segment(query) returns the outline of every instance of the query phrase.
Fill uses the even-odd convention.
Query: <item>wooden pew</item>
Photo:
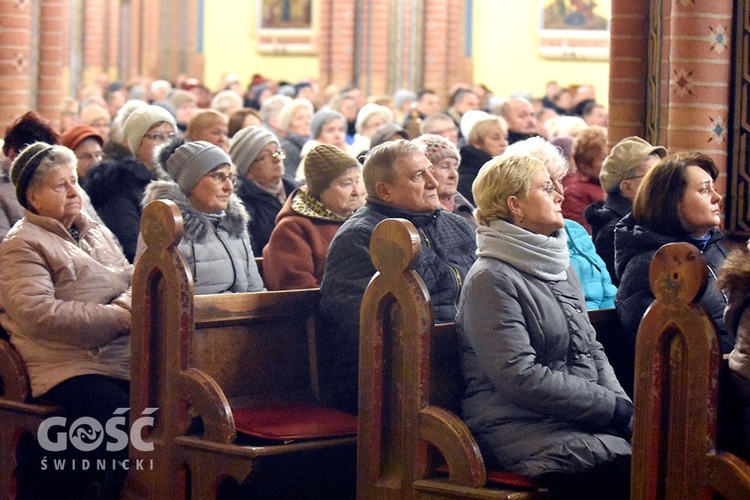
[[[153,451],[142,451],[131,445],[131,465],[141,460],[146,469],[153,463],[153,470],[130,470],[123,498],[215,498],[225,479],[251,483],[266,468],[280,467],[278,460],[289,458],[289,464],[334,461],[335,465],[327,470],[345,471],[347,461],[353,464],[356,442],[356,417],[321,407],[316,400],[317,377],[314,320],[319,298],[318,290],[194,296],[191,274],[176,246],[181,237],[181,216],[174,203],[158,200],[144,208],[141,229],[147,248],[136,265],[133,287],[131,421],[157,407],[154,426],[144,430],[143,439],[154,445]]]
[[[632,499],[712,499],[715,492],[727,499],[750,499],[750,465],[734,455],[716,449],[718,384],[721,359],[719,339],[712,321],[698,301],[706,287],[707,267],[701,253],[695,246],[685,243],[676,243],[663,246],[653,258],[650,270],[650,283],[656,299],[647,311],[640,325],[636,345],[635,413],[633,446]]]
[[[29,379],[25,364],[14,346],[9,343],[7,333],[0,327],[0,498],[7,499],[15,498],[17,494],[17,483],[15,473],[17,462],[18,445],[24,434],[31,434],[35,439],[37,431],[43,420],[59,413],[60,408],[37,400],[32,399]]]
[[[547,498],[546,492],[538,488],[530,478],[511,473],[488,473],[478,446],[467,427],[452,411],[460,406],[463,379],[458,364],[458,340],[452,324],[435,325],[429,295],[422,280],[413,269],[420,251],[420,238],[415,228],[406,220],[390,219],[380,223],[373,232],[370,247],[372,261],[377,270],[364,295],[360,315],[359,436],[357,475],[357,498],[362,499],[403,498],[471,498],[524,499]],[[444,461],[447,465],[448,477],[436,469]],[[488,476],[496,478],[502,485],[488,483]]]

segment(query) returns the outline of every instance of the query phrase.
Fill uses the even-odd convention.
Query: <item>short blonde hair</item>
[[[202,109],[193,115],[190,120],[185,134],[187,138],[192,138],[201,132],[209,128],[219,125],[228,126],[228,118],[222,113],[213,109]]]
[[[490,116],[490,117],[479,120],[471,127],[467,140],[468,144],[476,147],[477,144],[481,144],[487,136],[493,127],[498,126],[503,130],[507,137],[508,129],[506,120],[499,116]]]
[[[526,199],[532,175],[539,170],[547,171],[542,161],[529,155],[504,155],[488,161],[480,170],[472,185],[472,189],[476,206],[475,217],[480,226],[485,226],[495,220],[502,220],[513,223],[513,218],[506,200],[511,196],[516,196],[520,199]]]

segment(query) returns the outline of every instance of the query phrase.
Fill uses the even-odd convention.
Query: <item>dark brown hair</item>
[[[712,159],[703,153],[691,152],[680,152],[668,156],[650,170],[643,180],[634,200],[632,214],[636,223],[644,225],[658,233],[670,236],[683,237],[688,234],[680,214],[680,201],[686,189],[687,183],[686,169],[691,166],[697,166],[709,174],[714,182],[718,176],[718,169]]]

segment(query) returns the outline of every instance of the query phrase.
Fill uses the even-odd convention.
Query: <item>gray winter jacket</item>
[[[178,247],[185,257],[193,276],[195,294],[199,295],[229,292],[253,292],[265,290],[264,286],[255,262],[247,230],[248,216],[241,201],[235,195],[231,196],[224,216],[214,218],[196,210],[174,182],[170,181],[153,181],[147,187],[144,195],[143,206],[154,200],[161,199],[168,199],[176,203],[182,214],[184,226],[183,237]],[[139,238],[136,259],[145,251],[145,243]]]
[[[461,363],[467,387],[463,403],[463,417],[476,438],[489,465],[534,477],[549,472],[581,472],[632,452],[627,438],[632,405],[619,384],[589,321],[580,284],[572,268],[565,270],[565,279],[556,281],[539,279],[493,257],[479,257],[467,275],[462,291],[456,323],[462,345]],[[620,412],[624,405],[630,412]]]

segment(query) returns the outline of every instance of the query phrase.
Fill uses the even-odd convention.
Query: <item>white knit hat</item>
[[[144,135],[155,125],[162,122],[166,122],[172,125],[175,131],[177,130],[175,119],[167,110],[160,106],[148,105],[137,109],[131,113],[124,125],[124,134],[131,152],[135,154],[139,147]]]

